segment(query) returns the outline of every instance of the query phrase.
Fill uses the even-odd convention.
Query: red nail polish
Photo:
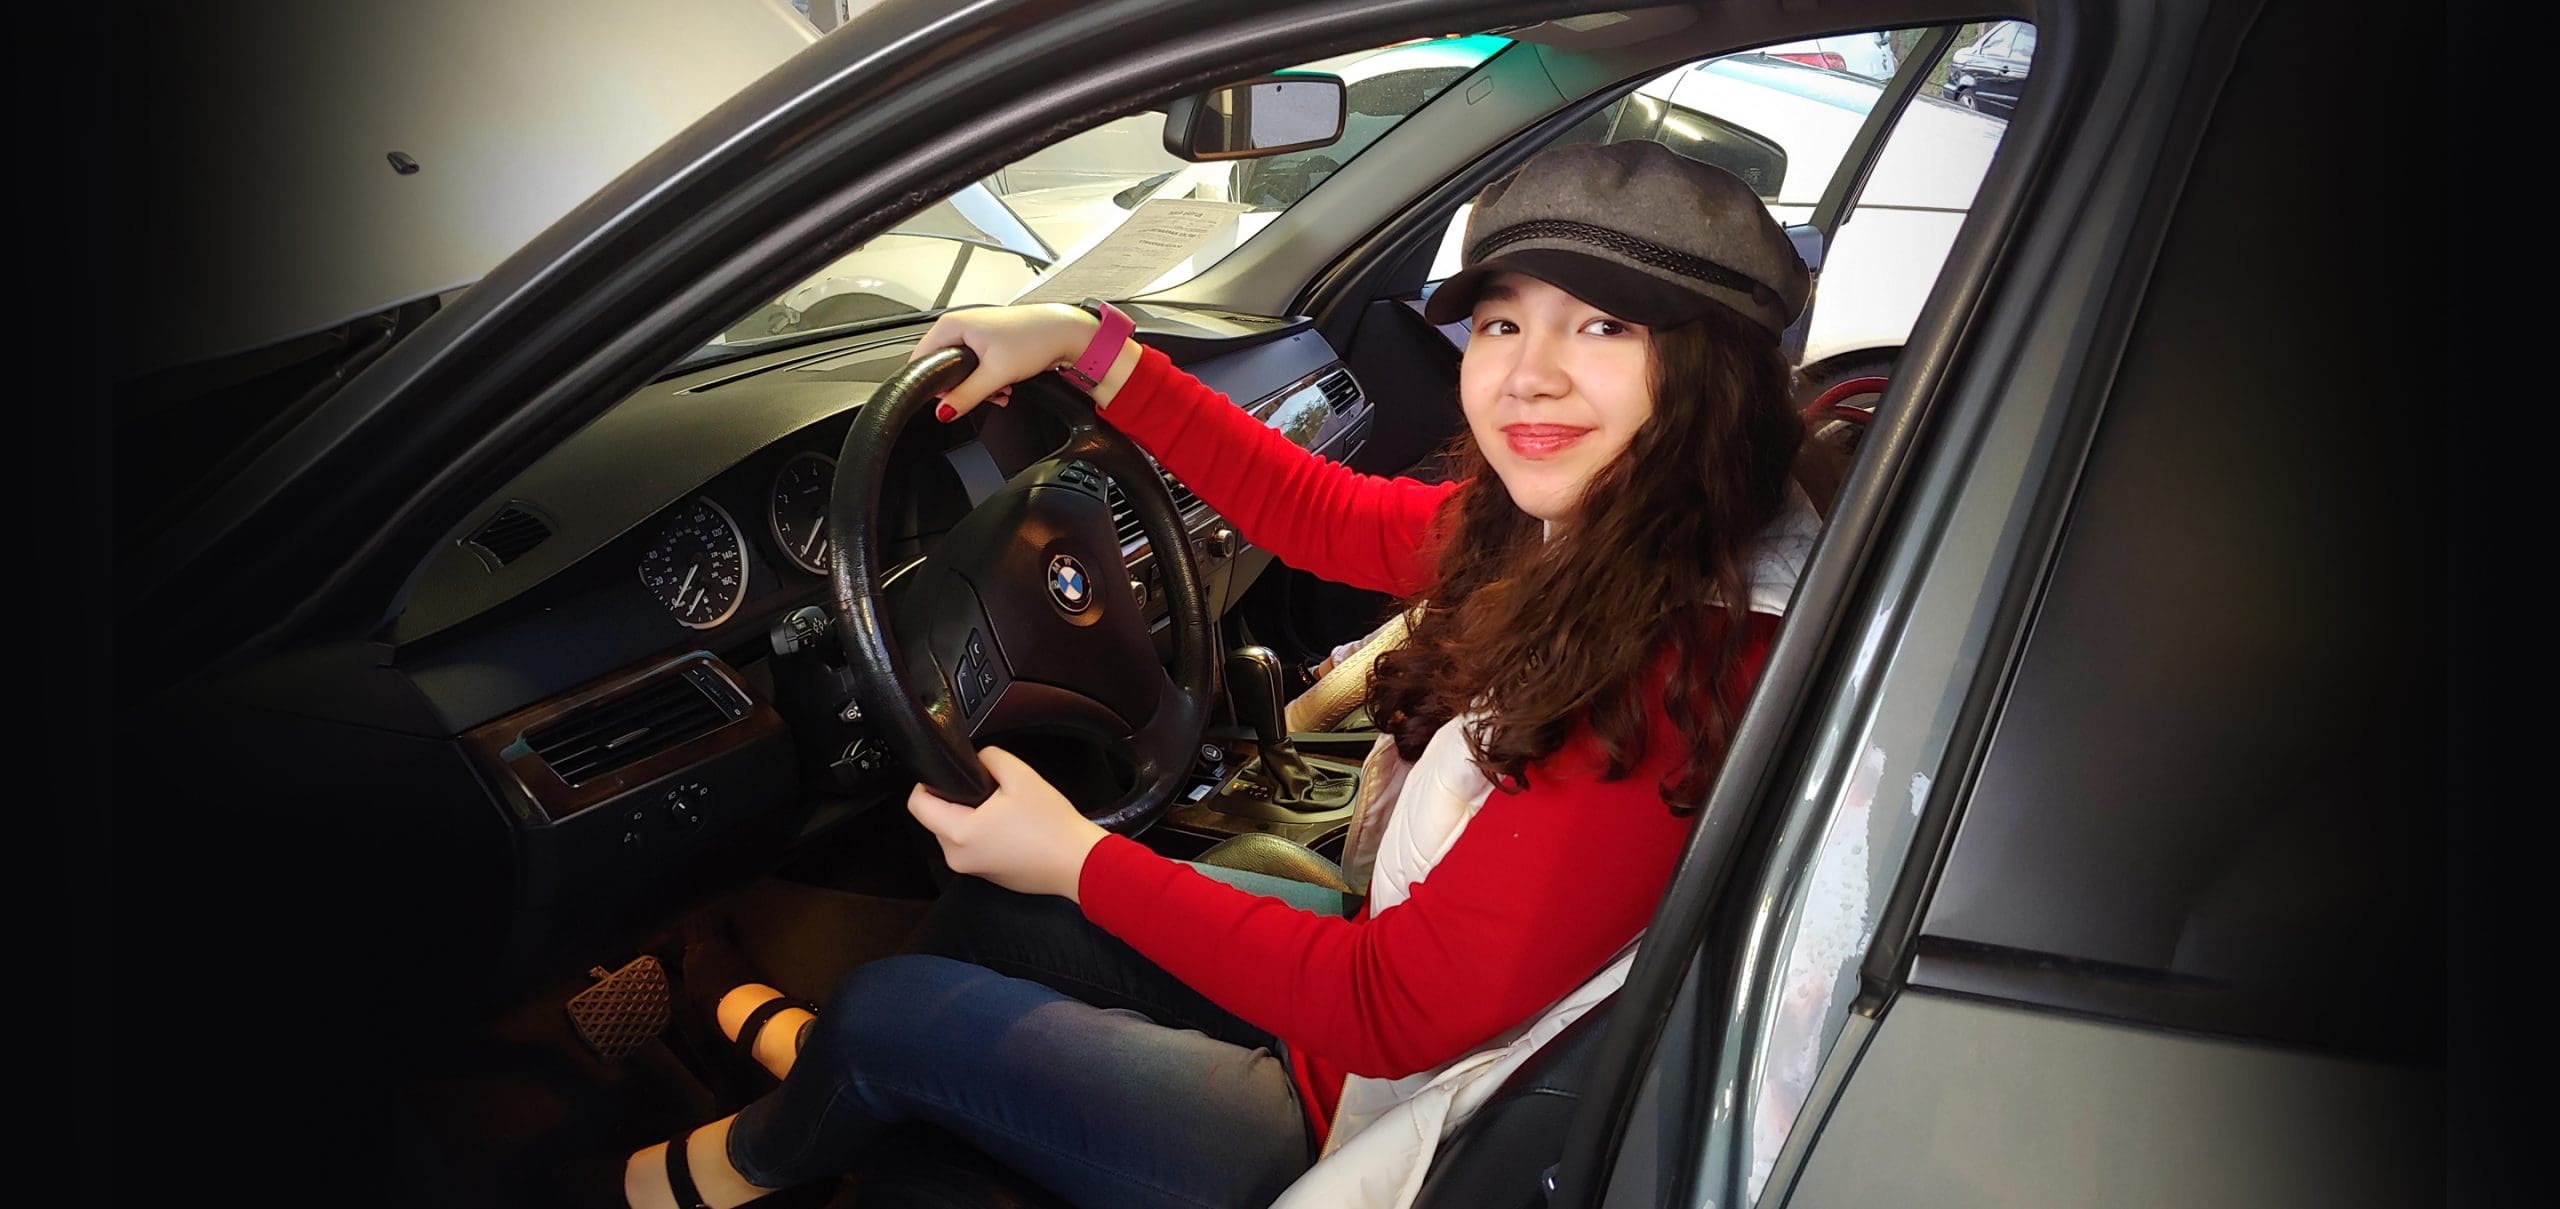
[[[947,403],[937,404],[936,415],[939,422],[948,423],[955,419],[957,414],[954,408]]]

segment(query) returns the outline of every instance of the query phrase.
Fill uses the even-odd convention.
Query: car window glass
[[[1807,325],[1803,362],[1812,367],[1835,361],[1887,359],[1908,337],[2004,135],[2016,80],[1987,80],[1940,63],[1887,136],[1868,177],[1832,236]]]
[[[1131,296],[1178,283],[1211,266],[1321,184],[1356,155],[1507,45],[1507,39],[1482,35],[1401,43],[1300,65],[1344,79],[1347,111],[1342,136],[1330,145],[1261,159],[1195,165],[1163,150],[1163,112],[1129,115],[1070,136],[1013,162],[899,224],[732,324],[697,358],[711,360],[724,350],[880,318],[925,313],[953,306],[1013,302],[1135,219],[1147,230],[1179,209],[1204,217],[1205,232],[1180,246],[1153,280],[1116,296]]]
[[[1555,145],[1648,138],[1736,173],[1752,184],[1781,224],[1804,223],[1840,166],[1858,130],[1884,93],[1884,81],[1810,64],[1800,56],[1775,54],[1785,46],[1701,60],[1661,74],[1560,137]],[[1472,207],[1460,206],[1427,278],[1436,282],[1456,273],[1462,258],[1463,227]],[[1872,33],[1825,41],[1877,45]],[[1880,61],[1892,61],[1894,41],[1886,38],[1878,50]]]
[[[1737,175],[1765,200],[1780,223],[1802,223],[1812,212],[1859,128],[1884,92],[1882,82],[1759,50],[1688,63],[1655,77],[1560,136],[1551,146],[1648,138]],[[1470,205],[1460,205],[1431,264],[1431,283],[1457,274]]]

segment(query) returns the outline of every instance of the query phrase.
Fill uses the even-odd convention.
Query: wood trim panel
[[[504,784],[532,804],[554,824],[658,779],[730,752],[783,729],[785,721],[770,703],[760,698],[734,668],[707,652],[694,651],[635,670],[615,673],[465,732],[463,746]],[[691,741],[655,754],[589,782],[573,786],[560,779],[532,750],[526,736],[588,705],[629,693],[648,683],[674,677],[693,664],[706,666],[748,703],[746,713]]]

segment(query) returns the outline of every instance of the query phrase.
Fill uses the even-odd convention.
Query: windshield
[[[732,325],[685,363],[690,366],[834,328],[970,305],[1131,297],[1181,283],[1212,266],[1306,196],[1348,161],[1509,43],[1498,37],[1480,35],[1405,43],[1306,63],[1298,69],[1335,74],[1346,82],[1348,112],[1343,136],[1329,146],[1254,160],[1194,165],[1163,150],[1163,112],[1132,114],[1052,144],[992,173],[859,247]]]

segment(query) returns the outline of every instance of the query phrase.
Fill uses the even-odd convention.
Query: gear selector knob
[[[1286,702],[1283,669],[1279,657],[1269,648],[1257,645],[1238,648],[1229,655],[1226,667],[1228,689],[1240,721],[1254,729],[1264,767],[1285,800],[1302,793],[1310,774],[1293,747],[1285,727]]]
[[[1237,648],[1229,655],[1225,670],[1230,693],[1239,720],[1253,729],[1262,745],[1268,748],[1285,741],[1283,730],[1285,713],[1282,666],[1278,656],[1268,647],[1256,645]]]

